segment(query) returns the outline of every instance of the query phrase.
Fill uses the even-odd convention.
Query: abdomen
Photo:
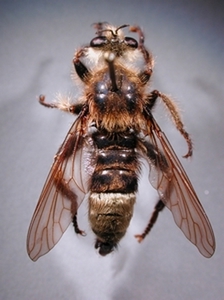
[[[132,133],[110,133],[98,131],[94,133],[92,137],[96,150],[96,166],[92,176],[90,185],[89,208],[89,219],[93,232],[97,235],[96,248],[100,248],[99,253],[105,255],[111,252],[125,233],[132,217],[135,200],[135,196],[138,186],[138,181],[139,163],[136,151],[135,152],[137,141],[136,136]]]

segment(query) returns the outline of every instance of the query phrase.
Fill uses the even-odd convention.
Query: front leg
[[[77,51],[74,56],[73,61],[74,67],[76,71],[77,74],[81,80],[85,83],[87,83],[89,80],[91,76],[91,74],[89,70],[86,67],[81,61],[80,58],[81,58],[85,56],[85,52],[88,47],[86,47]]]
[[[139,36],[139,43],[138,47],[141,52],[142,52],[146,65],[146,70],[145,70],[139,74],[139,77],[143,84],[146,84],[149,80],[152,74],[154,65],[154,61],[152,56],[150,52],[145,48],[144,41],[144,34],[140,27],[138,26],[130,26],[129,29],[132,32],[134,32],[138,34]]]

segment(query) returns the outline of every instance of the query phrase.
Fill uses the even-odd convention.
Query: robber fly
[[[78,226],[77,211],[84,198],[88,193],[88,216],[91,227],[96,236],[95,248],[104,256],[112,252],[126,232],[132,217],[138,188],[138,179],[141,169],[141,162],[143,158],[149,165],[149,180],[151,184],[158,192],[159,198],[151,217],[143,233],[135,236],[139,242],[143,240],[155,223],[159,213],[165,206],[169,208],[177,225],[205,257],[211,257],[215,249],[215,240],[212,228],[209,221],[185,172],[166,137],[153,117],[152,110],[159,97],[169,112],[177,129],[187,142],[188,150],[185,157],[192,156],[192,142],[182,123],[177,107],[171,99],[164,94],[156,90],[148,92],[149,80],[153,71],[153,57],[144,45],[144,35],[140,27],[136,26],[123,25],[117,28],[106,23],[98,23],[94,25],[97,31],[95,36],[88,45],[77,50],[74,56],[73,63],[76,75],[83,84],[83,95],[74,105],[67,99],[50,104],[45,101],[45,97],[41,95],[39,99],[41,104],[50,108],[56,108],[78,115],[56,155],[30,224],[27,240],[27,250],[31,259],[35,261],[54,247],[72,221],[76,234],[86,234]],[[138,35],[138,42],[135,38],[125,36],[122,29],[126,27]]]

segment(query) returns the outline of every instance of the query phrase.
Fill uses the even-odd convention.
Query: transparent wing
[[[76,213],[78,208],[88,191],[88,179],[91,174],[88,174],[85,169],[86,161],[85,141],[83,137],[82,126],[82,118],[80,115],[72,126],[57,154],[41,194],[30,224],[27,237],[27,251],[31,259],[35,261],[41,256],[45,254],[52,249],[59,240],[71,222],[73,217]]]
[[[203,256],[207,257],[211,257],[215,250],[215,237],[209,220],[200,202],[188,177],[182,166],[165,135],[161,130],[154,118],[150,114],[150,125],[151,131],[149,135],[153,146],[153,155],[147,154],[150,167],[149,179],[154,188],[157,189],[162,201],[171,210],[174,219],[177,225],[185,235],[198,249]],[[152,159],[153,156],[154,162]]]

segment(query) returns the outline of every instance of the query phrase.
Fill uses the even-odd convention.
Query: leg
[[[39,103],[44,106],[48,108],[56,108],[62,110],[66,112],[69,112],[73,114],[79,114],[83,108],[83,104],[71,105],[69,99],[61,98],[63,97],[58,97],[58,102],[54,103],[46,103],[45,101],[45,97],[44,95],[40,95],[39,98]]]
[[[72,221],[73,223],[74,229],[76,233],[81,235],[84,236],[86,235],[85,231],[79,229],[77,219],[77,215],[76,213],[73,217]]]
[[[188,150],[187,154],[182,157],[186,158],[192,156],[193,152],[193,146],[192,141],[188,133],[188,132],[185,131],[183,122],[181,120],[180,114],[178,108],[174,102],[168,97],[164,94],[159,92],[159,96],[163,101],[165,105],[169,111],[171,115],[173,121],[178,131],[179,131],[186,141],[188,146]]]
[[[55,177],[55,184],[58,192],[60,192],[63,196],[71,201],[71,212],[73,225],[76,233],[81,235],[84,236],[85,234],[85,232],[79,229],[77,219],[77,209],[78,211],[77,197],[75,193],[67,186],[62,176],[62,172],[58,172],[58,173]]]
[[[130,26],[129,29],[131,32],[135,32],[138,33],[139,37],[139,48],[141,51],[144,57],[146,63],[147,69],[139,75],[140,78],[142,82],[146,84],[149,80],[153,71],[154,63],[153,57],[152,56],[150,52],[145,48],[144,43],[144,36],[143,32],[139,26]]]
[[[81,49],[75,53],[75,55],[73,59],[73,63],[77,74],[81,80],[85,83],[87,83],[91,75],[89,71],[85,66],[79,59],[85,55],[85,48],[83,48]]]
[[[168,163],[165,156],[155,143],[154,145],[148,141],[144,140],[139,140],[138,143],[138,148],[142,153],[144,158],[145,157],[148,161],[149,165],[153,165],[155,169],[153,173],[153,185],[157,190],[161,183],[161,179],[164,175],[164,180],[168,179],[169,181],[170,179],[170,172]],[[156,183],[157,181],[157,186],[155,185]],[[150,179],[150,174],[149,177]]]
[[[148,94],[146,98],[147,104],[147,109],[151,111],[155,104],[157,99],[159,96],[159,92],[156,90],[152,91],[149,95]]]
[[[150,231],[155,223],[156,223],[159,213],[160,212],[164,209],[165,206],[163,202],[161,201],[163,200],[159,200],[156,205],[154,209],[154,211],[151,217],[147,226],[142,234],[135,235],[135,236],[140,244],[141,241],[142,243],[142,241],[145,237]]]
[[[146,106],[146,111],[152,109],[158,97],[160,97],[168,110],[169,110],[172,119],[178,131],[179,131],[186,141],[188,146],[188,151],[186,155],[184,157],[186,158],[192,156],[193,150],[192,140],[191,139],[188,133],[188,132],[185,131],[183,122],[182,122],[180,114],[176,104],[169,97],[162,93],[156,90],[153,90],[146,98],[147,102],[148,102]]]
[[[44,106],[50,108],[58,108],[57,104],[53,103],[46,103],[45,100],[45,96],[44,95],[40,95],[39,98],[39,103]]]

